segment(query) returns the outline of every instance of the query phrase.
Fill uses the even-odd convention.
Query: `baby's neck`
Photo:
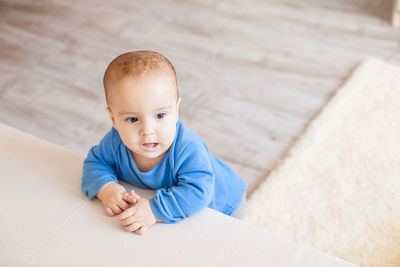
[[[142,172],[147,172],[153,169],[163,157],[166,154],[164,153],[156,158],[151,158],[153,159],[146,158],[139,155],[135,155],[131,150],[130,152],[131,154],[135,164],[138,169]]]

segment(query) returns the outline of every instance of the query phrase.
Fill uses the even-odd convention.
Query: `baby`
[[[110,63],[104,75],[104,85],[107,105],[106,109],[112,122],[113,127],[104,137],[99,144],[91,148],[84,162],[82,184],[82,190],[90,199],[96,196],[103,204],[107,215],[112,216],[119,215],[120,222],[127,231],[137,234],[142,234],[151,226],[158,222],[175,223],[194,214],[206,207],[212,208],[225,214],[242,218],[244,214],[246,184],[230,167],[209,152],[205,143],[178,118],[180,100],[175,70],[170,61],[160,54],[152,51],[136,51],[120,55]],[[118,182],[119,178],[140,188],[157,190],[151,200],[139,196],[132,190],[129,194]]]

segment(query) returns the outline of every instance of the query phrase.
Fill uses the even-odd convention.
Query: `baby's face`
[[[177,98],[177,91],[175,82],[166,75],[162,75],[155,77],[146,77],[136,78],[128,77],[111,85],[113,88],[109,100],[110,107],[107,108],[113,123],[114,127],[118,132],[123,142],[131,151],[134,157],[141,157],[141,159],[150,159],[161,158],[167,151],[173,142],[176,134],[176,125],[178,118],[178,113],[179,101]]]

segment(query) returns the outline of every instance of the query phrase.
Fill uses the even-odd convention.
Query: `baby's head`
[[[180,100],[178,93],[176,74],[173,66],[165,57],[158,53],[150,51],[137,51],[123,54],[114,59],[109,65],[104,76],[104,85],[108,112],[114,127],[118,132],[125,145],[131,150],[135,161],[152,161],[161,159],[173,142],[176,134],[176,125],[178,118],[178,111]]]

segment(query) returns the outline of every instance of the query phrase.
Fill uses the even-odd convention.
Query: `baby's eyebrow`
[[[126,111],[122,111],[117,114],[120,116],[130,114],[138,114],[138,113]]]
[[[141,113],[134,112],[128,111],[122,111],[118,113],[118,116],[121,116],[129,114],[138,114],[140,115]],[[171,105],[168,106],[162,107],[161,107],[154,110],[153,111],[153,112],[161,110],[167,110],[171,108]]]
[[[161,107],[154,110],[154,111],[163,110],[167,110],[171,108],[171,105],[163,107]]]

